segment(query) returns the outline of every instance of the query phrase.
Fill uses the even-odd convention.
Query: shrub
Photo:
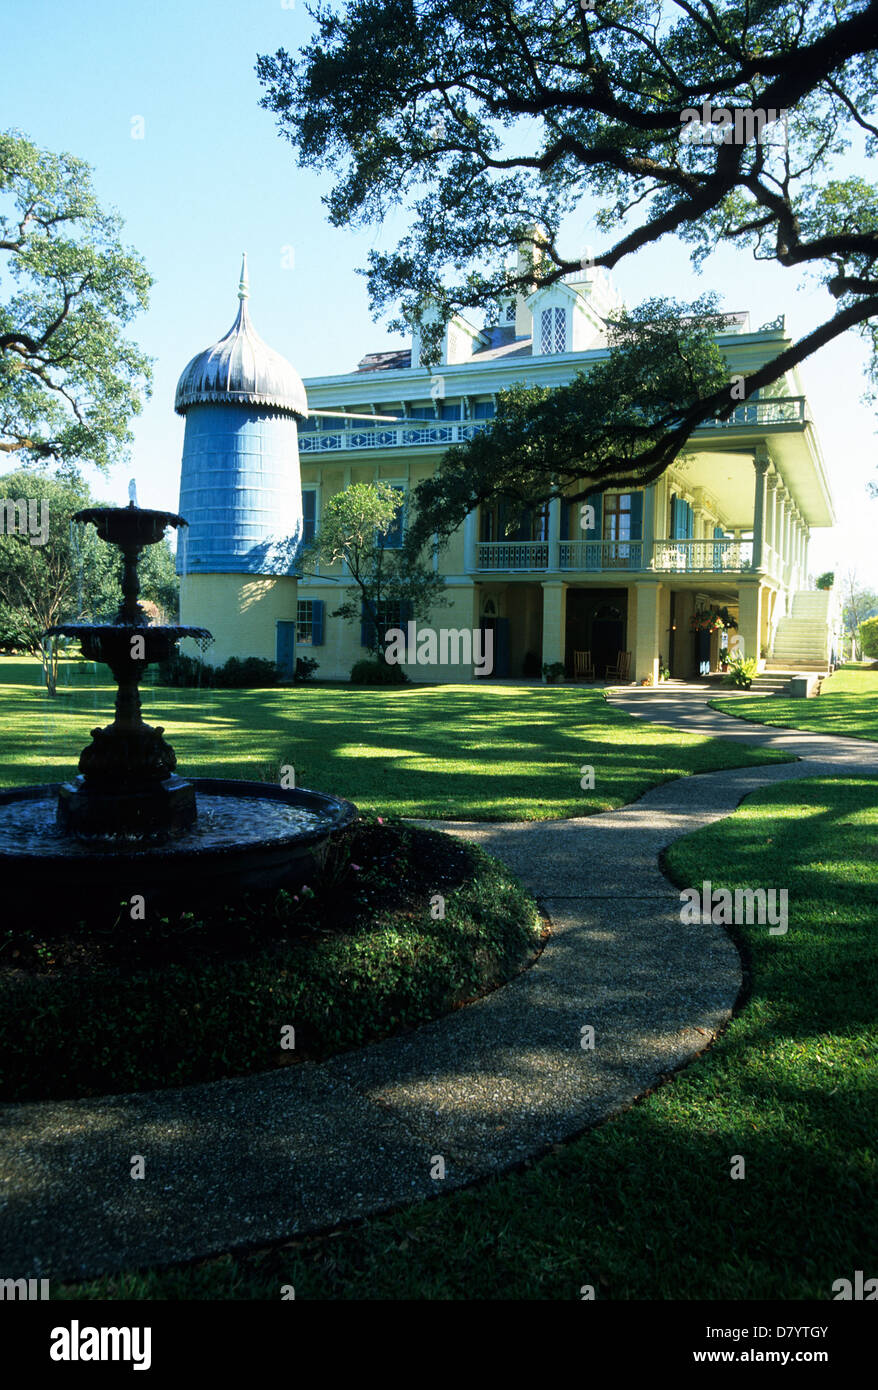
[[[553,663],[544,663],[542,667],[542,673],[547,682],[552,683],[563,678],[567,672],[563,662],[555,662]]]
[[[215,669],[199,659],[178,653],[167,661],[158,664],[156,677],[158,684],[174,687],[212,687],[215,683]]]
[[[858,634],[858,644],[863,655],[869,657],[878,657],[878,616],[866,619],[859,625]]]
[[[747,658],[736,656],[729,659],[729,673],[723,677],[724,683],[740,688],[749,689],[758,671],[758,662],[756,658]]]
[[[157,680],[159,684],[175,687],[242,688],[267,687],[277,685],[281,673],[273,661],[256,657],[239,658],[232,657],[220,667],[213,667],[198,659],[179,653],[166,662],[160,663],[157,669]]]
[[[359,661],[353,666],[350,676],[351,683],[369,685],[400,685],[408,683],[408,678],[400,665],[393,663],[388,663],[379,658],[367,658]]]
[[[232,657],[215,671],[215,685],[222,688],[250,688],[274,686],[278,684],[281,674],[276,662],[266,659],[252,656],[244,658]]]
[[[295,1061],[318,1060],[447,1014],[469,999],[505,982],[529,963],[540,944],[542,925],[535,905],[506,869],[479,849],[433,831],[374,824],[352,828],[347,845],[339,845],[327,875],[319,873],[308,890],[247,895],[199,916],[178,912],[137,923],[122,935],[112,924],[78,926],[73,918],[66,934],[46,942],[32,923],[0,931],[0,1099],[47,1098],[190,1084],[264,1070]],[[279,1023],[295,1019],[295,1053],[279,1053]],[[437,889],[445,898],[444,917],[433,919],[429,899]],[[30,968],[9,967],[12,948]]]
[[[816,588],[819,590],[829,590],[833,587],[834,581],[834,572],[825,572],[816,579]]]
[[[296,661],[294,676],[294,682],[298,684],[303,684],[312,680],[315,671],[319,668],[319,664],[315,659],[308,657],[298,657]]]

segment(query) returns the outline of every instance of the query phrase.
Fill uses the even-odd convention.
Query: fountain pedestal
[[[147,726],[142,719],[139,686],[148,665],[168,659],[182,636],[211,637],[205,628],[150,626],[139,602],[138,560],[142,549],[161,540],[167,525],[186,525],[184,519],[172,513],[141,510],[131,503],[128,508],[95,508],[82,511],[73,519],[94,523],[101,538],[119,547],[123,558],[121,581],[123,600],[115,624],[65,624],[50,629],[49,633],[79,637],[85,657],[108,665],[118,686],[113,724],[92,730],[92,743],[83,750],[79,760],[80,776],[59,788],[57,819],[63,831],[79,836],[127,836],[167,837],[182,833],[194,824],[197,814],[195,791],[191,784],[176,775],[176,753],[163,737],[164,728]]]

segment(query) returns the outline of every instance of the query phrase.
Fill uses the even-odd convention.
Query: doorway
[[[567,594],[566,646],[565,653],[568,673],[573,673],[573,651],[586,650],[591,652],[593,665],[597,676],[604,676],[607,666],[616,662],[619,652],[626,650],[627,612],[627,591],[623,589],[615,590],[591,590],[584,588],[570,588]]]

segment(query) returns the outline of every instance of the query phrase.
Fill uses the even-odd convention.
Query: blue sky
[[[300,0],[155,0],[142,5],[95,0],[6,0],[4,19],[0,128],[18,128],[43,147],[76,154],[92,164],[98,197],[125,218],[125,239],[139,251],[156,281],[149,310],[132,324],[132,334],[155,362],[154,394],[136,423],[132,462],[109,479],[93,479],[97,495],[124,503],[129,475],[136,475],[141,505],[173,508],[177,503],[183,422],[172,412],[176,379],[190,357],[228,330],[237,308],[236,292],[242,248],[249,253],[252,316],[260,334],[306,377],[351,370],[364,352],[400,342],[370,318],[365,280],[356,273],[371,246],[393,244],[405,225],[401,218],[367,231],[332,229],[319,199],[327,187],[324,176],[297,168],[291,146],[277,135],[272,115],[258,107],[261,90],[254,69],[257,54],[299,48],[310,34],[311,21]],[[857,567],[860,581],[878,588],[877,502],[867,496],[867,483],[876,478],[875,413],[862,405],[864,344],[850,334],[801,368],[823,447],[841,524],[833,533],[813,533],[811,569]],[[715,288],[728,309],[749,309],[754,327],[784,311],[794,334],[804,331],[830,314],[833,302],[823,290],[795,274],[721,250],[696,278],[684,247],[667,240],[617,269],[614,277],[629,304],[659,293],[686,299]],[[603,244],[582,216],[570,223],[570,254],[577,257],[586,243]],[[143,118],[143,139],[131,138],[136,117]]]

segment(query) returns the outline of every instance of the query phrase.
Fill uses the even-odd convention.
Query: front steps
[[[753,680],[749,694],[756,696],[766,696],[770,695],[785,696],[788,692],[789,682],[794,672],[775,672],[760,672]]]
[[[772,656],[772,664],[804,671],[819,671],[828,669],[832,636],[830,619],[832,596],[831,591],[797,591],[793,596],[789,615],[780,619],[776,627]]]

